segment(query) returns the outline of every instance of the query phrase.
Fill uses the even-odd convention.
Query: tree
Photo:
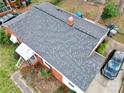
[[[103,18],[101,19],[105,19],[118,16],[118,10],[117,6],[113,3],[107,3],[105,7],[101,17]]]
[[[118,7],[120,15],[121,14],[122,14],[124,10],[124,0],[120,0]]]

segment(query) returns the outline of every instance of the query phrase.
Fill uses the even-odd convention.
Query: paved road
[[[19,71],[15,72],[11,77],[11,78],[17,86],[18,87],[19,87],[22,92],[23,93],[34,93],[32,89],[25,84],[27,83],[23,80],[21,75]]]

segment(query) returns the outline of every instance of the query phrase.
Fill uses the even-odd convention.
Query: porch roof
[[[28,60],[34,55],[34,51],[29,47],[25,44],[23,43],[22,43],[17,47],[16,52],[27,61]]]

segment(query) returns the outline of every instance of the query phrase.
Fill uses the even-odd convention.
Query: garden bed
[[[41,64],[37,64],[35,67],[31,66],[23,66],[23,64],[21,69],[22,70],[20,70],[23,77],[26,81],[28,85],[32,87],[36,92],[40,91],[42,93],[75,93],[75,92],[66,87],[66,86],[59,81],[53,76],[52,75],[49,70],[45,67],[40,65]]]
[[[35,89],[33,90],[40,91],[42,92],[40,93],[53,93],[56,89],[62,85],[63,84],[56,79],[50,74],[48,74],[50,73],[46,71],[48,70],[39,64],[35,67],[31,66],[29,66],[21,68],[21,72],[24,79],[25,79],[29,86],[31,86],[31,87]]]

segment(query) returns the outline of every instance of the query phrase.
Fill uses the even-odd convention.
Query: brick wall
[[[52,70],[51,70],[53,75],[60,81],[63,82],[63,78],[61,74],[59,74],[56,70],[52,68]]]

